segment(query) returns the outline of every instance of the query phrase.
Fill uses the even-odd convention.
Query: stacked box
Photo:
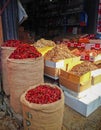
[[[87,117],[91,114],[98,108],[100,104],[99,104],[101,100],[100,99],[98,95],[97,97],[97,95],[93,93],[89,93],[88,95],[84,97],[79,99],[80,98],[76,98],[67,92],[64,92],[65,96],[65,104],[69,106],[76,111],[86,117]]]
[[[78,98],[80,98],[87,95],[90,90],[91,84],[91,72],[88,72],[81,76],[75,75],[61,69],[59,79],[60,88],[61,86],[63,90],[66,91],[74,96]]]
[[[59,78],[60,71],[61,67],[63,70],[66,70],[67,65],[66,67],[67,63],[69,66],[72,61],[72,58],[67,58],[69,59],[62,60],[55,62],[49,60],[45,60],[44,65],[45,63],[44,70],[44,74],[48,76],[51,76],[55,79]]]
[[[101,83],[99,83],[97,84],[92,86],[91,90],[92,90],[93,95],[97,95],[99,98],[99,106],[101,106]]]
[[[82,84],[83,85],[91,79],[91,72],[88,72],[84,74],[81,76],[76,75],[61,69],[60,74],[60,76],[65,77],[63,78],[67,79],[72,82],[78,84]]]
[[[101,69],[96,69],[98,70],[91,71],[92,80],[91,84],[92,82],[92,85],[97,85],[95,84],[101,83]]]
[[[58,68],[54,68],[46,66],[44,68],[44,75],[56,80],[57,78],[58,80],[59,70]]]
[[[65,97],[65,104],[69,106],[73,109],[75,110],[84,116],[88,117],[88,116],[94,112],[95,110],[101,106],[101,83],[99,83],[95,85],[92,85],[89,93],[85,96],[81,98],[76,98],[72,95],[66,91],[64,91]]]

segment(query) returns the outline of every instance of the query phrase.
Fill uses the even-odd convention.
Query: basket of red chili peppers
[[[61,89],[56,85],[51,84],[47,83],[43,83],[41,84],[37,84],[39,85],[32,86],[22,94],[20,99],[22,106],[23,118],[24,130],[29,130],[27,129],[34,130],[61,130],[63,118],[64,106],[64,95]]]
[[[8,81],[10,88],[10,104],[13,109],[16,113],[21,113],[21,110],[20,97],[23,92],[28,89],[28,87],[36,84],[41,83],[45,80],[43,79],[44,71],[44,61],[43,56],[39,53],[35,47],[28,44],[22,44],[18,46],[8,58],[7,61],[7,67],[8,77]]]

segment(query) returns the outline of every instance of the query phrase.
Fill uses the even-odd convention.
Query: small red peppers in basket
[[[9,57],[10,58],[17,59],[21,59],[32,58],[36,58],[41,56],[41,52],[40,54],[35,47],[28,44],[20,44]]]
[[[35,88],[31,88],[33,89],[28,90],[25,96],[25,99],[31,103],[42,104],[47,104],[55,102],[61,99],[61,93],[60,89],[59,89],[56,87],[52,87],[48,85],[40,85]]]
[[[18,40],[9,40],[5,41],[2,45],[2,47],[18,47],[22,42]]]

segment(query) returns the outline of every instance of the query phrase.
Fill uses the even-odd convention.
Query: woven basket
[[[1,60],[2,74],[2,79],[3,85],[3,89],[6,95],[9,96],[10,94],[9,86],[7,78],[8,73],[7,75],[7,59],[10,55],[15,49],[14,47],[1,47]]]
[[[9,59],[9,57],[7,61],[8,69],[8,78],[10,89],[10,102],[11,106],[17,114],[18,113],[22,113],[20,101],[20,97],[23,92],[28,89],[28,87],[36,84],[41,83],[45,80],[43,79],[44,71],[44,62],[43,57],[41,57],[34,59],[35,58],[31,59],[23,59],[25,60],[19,59],[21,60],[17,59]]]
[[[33,86],[29,88],[26,92],[22,94],[20,100],[22,104],[23,116],[23,118],[24,130],[61,130],[62,126],[63,119],[64,105],[64,95],[61,89],[57,86],[58,87],[61,91],[61,99],[55,102],[48,104],[41,104],[29,103],[25,98],[25,96],[28,90],[29,90],[36,87],[38,85],[34,86]],[[49,86],[53,87],[57,85],[47,84],[49,83],[42,83],[45,85],[51,85]]]

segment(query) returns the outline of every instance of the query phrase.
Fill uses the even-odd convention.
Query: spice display
[[[34,44],[35,47],[37,47],[41,48],[46,46],[50,47],[55,46],[55,42],[51,40],[47,40],[43,38],[42,38],[35,43]]]
[[[85,55],[94,56],[98,56],[96,55],[101,54],[101,50],[92,49],[90,50],[83,50],[81,53],[81,55]]]
[[[101,54],[101,50],[99,49],[100,50],[92,49],[87,50],[83,49],[79,49],[77,48],[75,49],[74,49],[70,52],[73,54],[77,56],[83,55],[90,56],[94,56],[94,57],[98,55],[99,54]]]
[[[75,55],[76,56],[80,56],[81,55],[81,51],[83,51],[77,48],[72,50],[71,49],[71,53]]]
[[[21,44],[15,49],[17,50],[13,50],[15,51],[8,57],[10,58],[19,59],[32,58],[36,58],[41,56],[41,52],[40,54],[34,46],[30,46],[29,44]]]
[[[98,68],[94,63],[87,61],[86,61],[82,62],[82,63],[75,66],[71,69],[70,73],[72,73],[76,75],[80,76],[86,73],[87,72],[98,69]]]
[[[79,38],[79,43],[89,43],[89,38],[85,37],[83,38]]]
[[[68,48],[65,44],[59,44],[61,45],[56,45],[53,49],[48,51],[45,55],[45,59],[47,60],[56,61],[64,59],[69,58],[75,57]]]
[[[48,85],[41,85],[37,86],[37,87],[32,89],[27,92],[25,97],[27,101],[31,102],[29,103],[45,104],[51,103],[59,100],[60,98],[61,100],[61,93],[60,89],[59,89],[56,87],[52,87]]]
[[[22,42],[18,40],[6,40],[8,41],[4,42],[2,46],[5,47],[15,47],[19,46]]]

